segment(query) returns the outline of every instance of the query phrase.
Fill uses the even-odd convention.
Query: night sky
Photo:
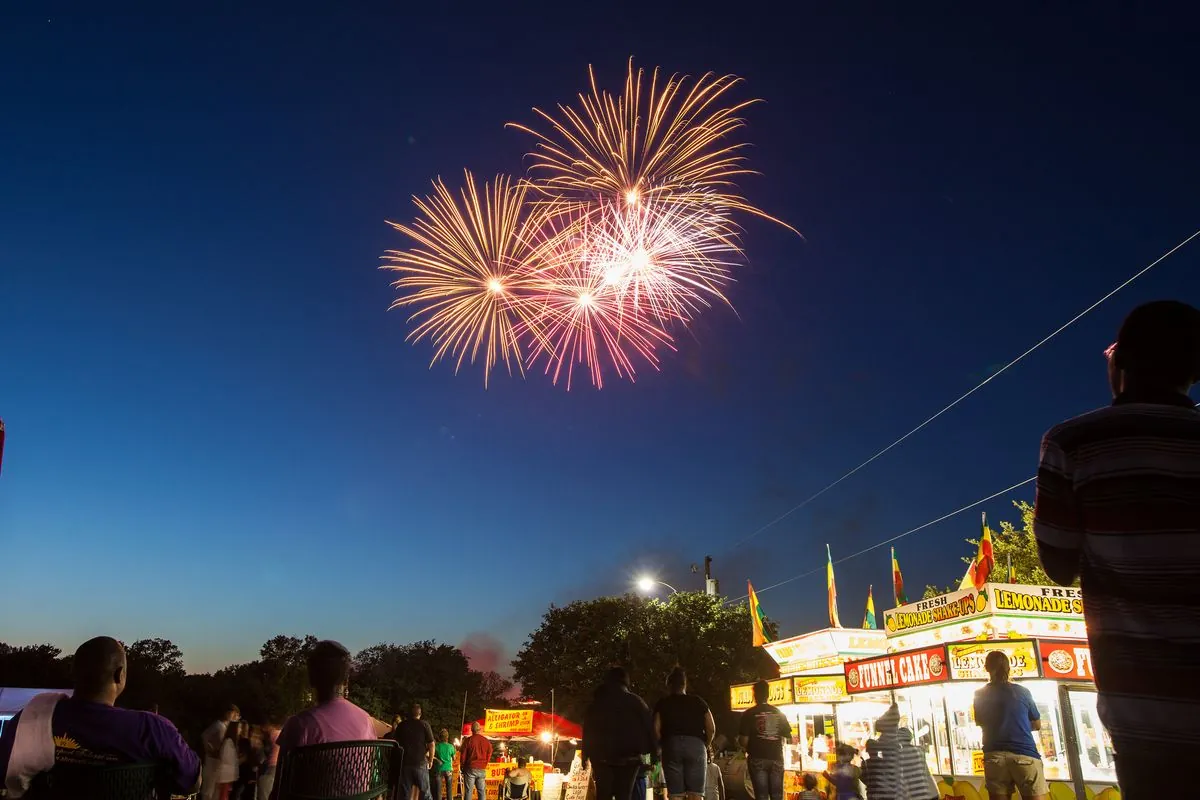
[[[825,543],[844,556],[1031,476],[1044,428],[1108,400],[1102,351],[1133,304],[1166,296],[1200,303],[1200,239],[911,439],[786,520],[735,548],[737,542],[875,453],[1200,227],[1197,19],[1113,4],[999,5],[986,17],[962,4],[803,4],[788,16],[735,4],[666,12],[635,4],[486,5],[337,2],[154,4],[16,2],[0,11],[0,412],[9,430],[0,490],[1,638],[14,644],[49,640],[68,650],[93,634],[174,639],[194,671],[252,658],[270,635],[315,633],[360,648],[381,641],[468,640],[506,661],[549,605],[623,590],[645,569],[682,588],[700,588],[688,568],[709,553],[730,596],[822,566]],[[668,71],[737,73],[764,103],[748,111],[752,175],[740,185],[751,201],[804,233],[745,219],[747,263],[730,294],[734,307],[706,314],[657,373],[565,391],[538,373],[524,381],[430,364],[428,345],[411,346],[378,256],[407,243],[384,220],[405,220],[433,177],[521,171],[528,137],[502,126],[584,89],[589,61],[605,85],[619,86],[628,56]],[[979,514],[971,511],[896,544],[909,586],[957,581]],[[821,572],[760,595],[764,609],[789,636],[824,624],[824,584]],[[837,567],[843,621],[858,621],[869,582],[881,611],[890,596],[887,548]],[[986,504],[990,519],[1016,518],[1010,500],[1033,498],[1029,488]]]

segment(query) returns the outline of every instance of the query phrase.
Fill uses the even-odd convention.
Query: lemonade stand
[[[844,628],[828,628],[764,645],[765,649],[778,664],[782,677],[769,682],[769,702],[779,708],[792,722],[794,743],[784,748],[785,765],[785,795],[790,798],[799,795],[803,773],[823,774],[834,757],[833,741],[865,742],[874,719],[885,711],[891,701],[887,692],[854,697],[847,691],[843,667],[847,661],[886,652],[886,637],[882,631]],[[752,682],[730,686],[730,708],[735,711],[742,711],[754,705]],[[741,774],[732,774],[728,778],[740,782]],[[752,789],[747,785],[746,792],[752,796]]]
[[[1118,800],[1112,744],[1099,719],[1082,603],[1079,589],[1011,584],[986,584],[981,588],[958,591],[885,611],[886,653],[843,663],[846,692],[857,704],[860,698],[876,709],[882,694],[899,705],[903,724],[912,730],[915,744],[923,749],[943,798],[954,800],[985,800],[981,730],[973,719],[973,695],[989,679],[983,665],[986,654],[997,649],[1008,654],[1012,678],[1030,690],[1041,714],[1042,727],[1035,735],[1053,800]]]

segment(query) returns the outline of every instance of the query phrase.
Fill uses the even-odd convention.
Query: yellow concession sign
[[[884,612],[884,624],[889,637],[981,617],[994,615],[1071,621],[1083,619],[1083,605],[1079,589],[1059,587],[989,583],[980,590],[969,589],[919,601]]]
[[[534,710],[504,710],[486,709],[485,731],[488,735],[511,734],[532,734]]]
[[[987,654],[993,651],[1001,651],[1007,655],[1011,666],[1011,677],[1016,678],[1033,678],[1039,675],[1038,665],[1039,657],[1033,641],[1025,640],[995,641],[948,644],[948,660],[951,678],[959,680],[988,680],[989,676],[984,666]]]
[[[817,676],[798,677],[794,679],[794,697],[796,703],[830,703],[849,699],[844,675],[825,675]]]
[[[782,705],[794,703],[793,684],[791,677],[769,681],[769,702],[773,705]],[[753,689],[753,684],[734,685],[730,689],[730,706],[732,710],[743,710],[754,706]]]

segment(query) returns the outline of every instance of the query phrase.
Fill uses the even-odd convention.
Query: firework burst
[[[611,367],[618,377],[635,379],[638,360],[658,369],[657,347],[673,348],[672,338],[660,323],[629,301],[629,294],[623,290],[623,281],[613,278],[611,262],[598,258],[598,239],[611,235],[602,223],[564,213],[542,219],[530,281],[532,296],[526,303],[528,322],[521,327],[529,347],[528,366],[545,359],[545,371],[556,385],[562,379],[569,390],[577,367],[585,367],[594,386],[602,389],[605,367]]]
[[[537,138],[528,181],[501,176],[482,186],[466,171],[464,187],[455,194],[438,178],[431,195],[414,199],[418,214],[410,224],[388,223],[414,241],[412,248],[386,252],[383,267],[400,274],[393,284],[400,296],[391,307],[412,309],[410,341],[430,340],[434,348],[433,363],[449,358],[458,372],[465,361],[483,361],[485,386],[494,367],[502,361],[511,375],[544,364],[543,372],[570,388],[579,369],[600,389],[606,373],[633,380],[639,368],[659,369],[661,350],[674,350],[674,335],[712,305],[729,305],[724,293],[742,256],[736,213],[749,213],[790,227],[751,205],[737,190],[733,179],[749,173],[737,135],[744,126],[741,111],[758,101],[729,102],[738,77],[707,74],[695,80],[635,69],[631,59],[620,95],[600,89],[589,67],[590,93],[580,94],[578,106],[558,105],[556,115],[534,109],[550,129],[545,133],[514,124]]]
[[[648,76],[629,59],[623,91],[619,96],[598,87],[593,68],[589,67],[590,94],[579,93],[577,107],[558,104],[557,115],[534,107],[534,111],[550,128],[544,133],[516,122],[508,125],[531,135],[538,141],[529,156],[533,181],[552,202],[587,207],[596,196],[634,206],[649,198],[661,203],[702,206],[723,214],[739,210],[791,227],[753,206],[736,191],[735,178],[754,173],[746,167],[742,150],[749,145],[732,139],[746,124],[740,113],[759,100],[726,103],[727,95],[742,81],[737,76],[708,73],[695,80],[677,74],[661,80],[657,68]]]
[[[403,294],[391,307],[416,307],[409,319],[417,323],[407,338],[413,342],[429,338],[435,347],[432,363],[448,356],[454,360],[456,372],[468,357],[473,364],[482,351],[485,382],[496,363],[502,360],[509,371],[523,369],[523,355],[517,330],[523,319],[523,294],[528,278],[530,213],[526,200],[527,184],[501,175],[480,188],[469,171],[465,171],[465,184],[457,198],[440,179],[434,181],[434,193],[424,198],[413,197],[420,216],[410,224],[388,223],[417,244],[409,250],[386,252],[383,268],[401,273],[392,285]]]

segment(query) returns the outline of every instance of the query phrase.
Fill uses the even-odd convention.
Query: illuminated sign
[[[495,735],[532,734],[534,710],[504,710],[486,709],[484,730],[489,735]]]
[[[971,617],[986,610],[986,596],[972,589],[947,594],[888,610],[884,612],[886,632],[889,636],[914,630],[947,623]]]
[[[848,694],[871,692],[947,681],[949,675],[946,663],[946,646],[939,646],[892,654],[886,656],[850,662],[844,666]]]
[[[992,593],[991,598],[995,611],[999,613],[1005,612],[1030,613],[1041,615],[1066,616],[1082,617],[1084,613],[1082,599],[1080,590],[1075,588],[1023,586],[1013,585],[991,585]]]
[[[1055,621],[1065,626],[1083,621],[1083,608],[1080,590],[1073,588],[989,583],[979,590],[970,589],[953,592],[884,611],[884,626],[889,638],[903,634],[983,617],[1036,618]],[[999,621],[993,620],[994,625],[1000,625]]]
[[[1062,680],[1079,680],[1094,681],[1090,648],[1086,642],[1070,641],[1039,640],[1038,644],[1043,676],[1047,678]]]
[[[1040,660],[1033,641],[1024,640],[991,641],[947,644],[948,659],[951,680],[988,680],[989,676],[984,666],[987,654],[994,651],[1004,652],[1009,660],[1012,679],[1039,677],[1038,666]]]
[[[767,644],[765,648],[770,656],[778,663],[785,674],[831,666],[838,666],[846,660],[883,653],[886,649],[886,637],[883,631],[856,629],[827,629]]]
[[[829,703],[848,699],[845,675],[799,676],[794,679],[794,697],[796,703]]]
[[[786,678],[769,681],[769,691],[768,702],[773,705],[786,705],[794,703],[793,684],[792,678]],[[750,708],[755,705],[753,694],[753,684],[741,684],[730,687],[730,706],[732,710],[742,710]]]

